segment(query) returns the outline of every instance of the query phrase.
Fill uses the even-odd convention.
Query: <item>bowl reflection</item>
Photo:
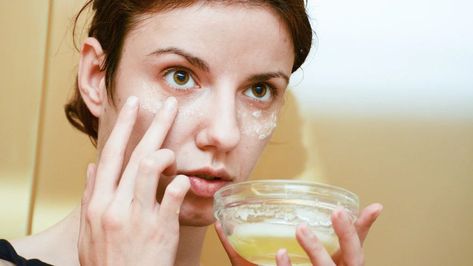
[[[214,215],[220,221],[225,234],[236,251],[244,258],[253,263],[260,265],[275,265],[275,258],[277,251],[281,248],[285,248],[290,256],[293,265],[307,265],[311,262],[295,238],[295,231],[298,224],[305,223],[316,234],[330,254],[338,249],[338,240],[332,227],[331,214],[336,208],[344,208],[354,222],[358,211],[358,196],[342,188],[319,183],[291,180],[262,180],[260,181],[251,181],[230,185],[221,189],[215,194]]]

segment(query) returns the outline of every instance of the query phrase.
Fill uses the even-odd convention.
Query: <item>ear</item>
[[[105,71],[102,71],[102,66],[104,58],[104,54],[100,43],[94,38],[87,38],[82,46],[80,53],[80,59],[78,73],[78,87],[82,98],[90,111],[94,116],[98,117],[103,113],[104,105],[107,101],[107,94],[105,84]]]

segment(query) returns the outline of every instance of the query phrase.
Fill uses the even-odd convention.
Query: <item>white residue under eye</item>
[[[255,118],[260,118],[262,114],[262,111],[256,111],[252,113],[252,116]]]
[[[269,121],[266,122],[261,124],[261,127],[260,127],[256,129],[256,134],[257,134],[259,139],[261,140],[265,139],[270,136],[273,131],[276,128],[277,124],[277,115],[274,113],[272,113],[270,117]]]
[[[263,140],[269,137],[275,128],[277,124],[277,113],[268,113],[269,117],[265,116],[261,110],[257,111],[251,112],[251,115],[243,112],[238,112],[238,117],[242,124],[241,126],[242,130],[242,134],[253,136],[257,136],[259,140]]]
[[[186,99],[182,104],[179,105],[178,119],[180,117],[193,120],[200,119],[204,116],[204,110],[207,110],[206,103],[205,101],[207,97],[206,96],[201,94],[202,95],[195,95],[191,98]]]
[[[146,85],[144,85],[145,90],[145,94],[143,99],[141,100],[141,104],[140,104],[142,109],[146,110],[155,114],[161,109],[163,105],[163,101],[162,101],[160,96],[156,91],[156,90]]]

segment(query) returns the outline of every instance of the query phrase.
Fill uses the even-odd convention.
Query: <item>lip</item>
[[[231,182],[234,178],[231,176],[223,169],[201,168],[201,169],[185,171],[178,171],[177,175],[180,174],[188,176],[191,186],[190,190],[197,196],[208,198],[213,198],[214,194],[221,188]],[[218,177],[215,179],[206,179],[202,176],[207,176]]]
[[[178,174],[182,174],[190,177],[191,176],[197,177],[202,176],[209,176],[218,177],[218,179],[225,181],[230,181],[234,179],[225,169],[224,169],[203,168],[200,169],[184,171],[178,171]]]

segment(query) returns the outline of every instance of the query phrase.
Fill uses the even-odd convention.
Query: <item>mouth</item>
[[[222,178],[218,176],[213,176],[205,174],[197,174],[193,176],[204,179],[209,181],[216,180],[222,180]]]
[[[193,194],[200,197],[209,198],[213,198],[213,195],[221,188],[231,182],[234,178],[223,169],[202,168],[202,169],[193,170],[187,171],[178,171],[178,174],[182,174],[188,176],[191,184],[191,190]]]

